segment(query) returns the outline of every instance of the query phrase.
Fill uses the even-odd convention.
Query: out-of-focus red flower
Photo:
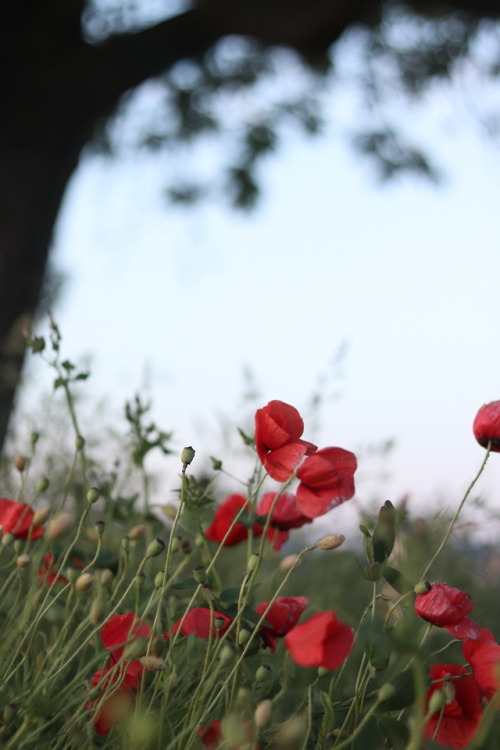
[[[426,593],[417,595],[415,602],[415,611],[421,618],[438,626],[445,627],[456,637],[470,637],[477,625],[466,617],[473,610],[473,602],[469,594],[447,584],[438,582],[431,584],[430,590]]]
[[[304,455],[309,455],[316,450],[316,446],[310,442],[300,439],[304,429],[304,423],[297,409],[290,405],[278,400],[272,400],[264,407],[256,411],[255,418],[255,443],[258,456],[269,475],[274,479],[280,482],[285,482],[291,477],[298,464]]]
[[[478,411],[473,423],[473,432],[476,439],[481,446],[486,448],[491,440],[491,451],[500,452],[500,401],[497,400],[483,405]]]
[[[214,610],[212,618],[211,609],[200,607],[195,607],[188,612],[185,617],[181,618],[174,624],[170,630],[165,633],[163,637],[168,639],[171,633],[175,633],[180,630],[181,634],[186,635],[194,634],[197,638],[208,638],[210,635],[210,627],[212,623],[212,637],[219,638],[223,636],[231,624],[232,620],[229,616]]]
[[[472,667],[474,678],[482,694],[490,701],[500,688],[500,646],[495,640],[492,634],[487,629],[482,629],[482,635],[478,638],[465,640],[462,645],[462,649],[464,657]]]
[[[57,574],[52,553],[49,552],[44,555],[43,562],[38,571],[39,582],[43,585],[51,586],[55,583],[67,583],[68,579],[64,576],[60,574]],[[83,562],[78,558],[73,558],[72,563],[74,566],[82,570],[85,566]]]
[[[115,662],[121,658],[126,644],[144,637],[148,637],[150,633],[150,626],[138,619],[133,611],[122,615],[115,615],[109,618],[100,630],[100,636],[103,646],[108,650],[112,651],[112,655]]]
[[[304,515],[298,506],[295,495],[287,492],[280,494],[273,509],[269,528],[267,534],[267,538],[272,542],[275,549],[279,550],[284,543],[289,539],[289,529],[302,527],[305,523],[311,523],[312,519]],[[259,516],[267,515],[270,511],[275,498],[278,493],[274,492],[268,492],[262,496],[257,505],[256,511]]]
[[[335,669],[343,663],[350,653],[354,639],[354,632],[348,625],[339,621],[333,611],[319,612],[304,623],[297,625],[289,631],[285,637],[285,644],[295,662],[301,666],[310,666],[323,667],[331,670]]]
[[[244,739],[239,741],[237,740],[233,741],[228,737],[223,737],[223,721],[217,719],[212,721],[208,727],[202,727],[198,730],[198,734],[206,750],[218,750],[218,748],[223,746],[227,750],[243,750],[254,746],[256,731],[252,723],[246,720],[242,719],[241,724],[244,731]],[[260,750],[258,742],[255,746],[256,750]]]
[[[20,503],[4,498],[0,498],[0,524],[4,533],[12,533],[15,537],[23,540],[40,538],[44,531],[43,526],[39,525],[33,525],[34,510],[27,503]]]
[[[354,473],[357,468],[357,461],[355,456],[352,452],[336,447],[328,447],[320,450],[306,459],[297,471],[297,477],[301,480],[296,493],[298,507],[308,517],[312,519],[324,514],[334,507],[351,498],[354,494]]]
[[[266,644],[270,647],[273,652],[276,650],[276,638],[285,636],[297,623],[301,615],[308,604],[308,598],[301,596],[292,596],[290,597],[277,597],[265,617],[266,625],[262,626],[261,631]],[[259,615],[263,615],[270,601],[259,604],[255,609]]]
[[[481,700],[479,690],[474,678],[470,676],[467,669],[457,664],[437,664],[430,668],[430,675],[433,683],[426,694],[427,706],[433,693],[438,690],[443,692],[445,699],[444,708],[433,714],[426,724],[424,730],[424,736],[443,746],[457,749],[464,748],[471,742],[482,714]]]
[[[120,687],[107,698],[104,701],[100,709],[95,713],[92,716],[96,733],[102,736],[107,735],[110,729],[115,725],[129,716],[133,710],[135,702],[134,692],[123,687]],[[86,703],[86,709],[90,711],[99,704],[99,700]]]
[[[237,494],[232,494],[221,504],[217,507],[212,524],[205,530],[205,534],[208,539],[221,544],[225,538],[224,546],[232,546],[244,540],[248,537],[248,529],[244,524],[239,522],[233,525],[227,537],[225,537],[234,520],[239,511],[248,504],[248,500],[244,496]],[[261,536],[263,532],[262,526],[257,523],[253,523],[253,533],[255,537]]]

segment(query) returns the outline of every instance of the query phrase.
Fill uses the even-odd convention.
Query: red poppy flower
[[[112,651],[112,655],[115,662],[121,658],[126,644],[144,637],[148,637],[150,633],[150,626],[142,622],[132,611],[122,615],[115,615],[109,618],[105,624],[100,628],[100,635],[101,641],[106,649]]]
[[[267,645],[271,648],[273,653],[276,649],[276,638],[285,636],[297,623],[301,615],[308,604],[308,598],[301,596],[292,596],[290,597],[277,597],[265,617],[266,625],[262,626],[261,631]],[[269,603],[269,601],[260,604],[256,607],[256,611],[259,615],[263,615]]]
[[[0,524],[4,533],[12,533],[15,537],[23,540],[40,538],[44,531],[43,526],[39,525],[32,526],[33,522],[34,511],[27,503],[18,503],[9,499],[0,498]]]
[[[212,524],[204,531],[207,538],[220,544],[224,541],[224,546],[232,546],[244,540],[248,537],[248,528],[242,523],[238,522],[233,525],[233,522],[238,512],[248,504],[248,500],[244,496],[237,494],[232,494],[221,504],[217,507]],[[253,533],[255,537],[261,536],[263,532],[262,526],[254,522],[253,527]],[[231,527],[231,529],[226,537],[227,532]]]
[[[357,468],[357,461],[355,456],[352,452],[336,447],[328,447],[318,451],[304,461],[297,471],[297,477],[301,480],[296,493],[298,507],[307,517],[314,518],[324,514],[334,507],[351,498],[354,494],[354,473]]]
[[[462,646],[464,657],[471,666],[473,671],[474,678],[480,690],[488,700],[491,700],[496,693],[500,688],[500,646],[495,640],[492,634],[487,629],[482,629],[482,635],[478,638],[465,640]]]
[[[278,498],[273,510],[270,525],[267,534],[267,538],[272,542],[275,549],[279,550],[289,537],[289,529],[298,528],[307,523],[311,523],[312,519],[305,516],[299,508],[296,499],[294,495],[290,493],[282,493]],[[278,493],[274,492],[270,492],[263,495],[257,505],[256,510],[257,514],[263,516],[269,513],[275,498]]]
[[[318,613],[305,622],[292,628],[285,637],[285,643],[295,662],[301,666],[310,666],[323,667],[331,670],[335,669],[342,664],[350,653],[354,640],[354,632],[348,625],[339,621],[333,611],[327,611]]]
[[[427,706],[431,696],[435,691],[440,690],[444,693],[445,702],[443,710],[437,711],[427,722],[424,729],[424,736],[443,746],[458,749],[466,747],[472,739],[482,714],[481,700],[478,688],[474,679],[468,673],[468,669],[456,664],[437,664],[430,668],[430,675],[433,683],[426,694]]]
[[[316,450],[316,446],[310,442],[300,439],[304,429],[304,423],[297,409],[290,405],[278,400],[272,400],[264,407],[256,411],[255,418],[255,441],[257,453],[265,469],[272,478],[280,482],[285,482],[291,477],[298,464],[304,455],[309,455]]]
[[[213,617],[210,609],[202,607],[195,607],[188,612],[187,615],[179,619],[163,637],[168,639],[171,633],[176,633],[179,629],[182,635],[187,635],[193,634],[199,638],[208,638],[210,634],[210,626],[212,623],[212,637],[219,638],[223,636],[231,624],[232,620],[229,616],[214,610]]]
[[[223,736],[223,721],[217,719],[212,721],[208,727],[202,727],[198,730],[198,734],[206,750],[217,750],[223,743],[223,747],[227,750],[248,750],[249,746],[254,747],[255,736],[256,732],[255,727],[247,720],[241,720],[244,737],[242,741],[237,740],[233,741]],[[260,750],[258,742],[255,746],[256,750]]]
[[[464,619],[473,610],[473,602],[470,596],[466,593],[445,583],[432,583],[430,590],[426,593],[417,595],[415,602],[415,611],[422,618],[438,626],[454,625]]]
[[[491,440],[491,450],[495,452],[500,452],[500,401],[494,401],[482,406],[477,413],[473,423],[473,432],[476,439],[480,445],[486,448]]]
[[[56,567],[54,563],[54,556],[49,552],[44,555],[43,562],[38,571],[39,582],[43,585],[51,586],[55,583],[67,583],[68,579],[64,576],[56,573]],[[85,567],[84,563],[78,558],[72,558],[72,564],[81,570]]]
[[[135,700],[132,688],[137,685],[137,680],[132,684],[123,679],[122,684],[117,688],[114,687],[109,690],[109,697],[105,699],[103,703],[97,712],[94,710],[101,702],[101,697],[92,701],[88,701],[85,705],[86,710],[91,712],[94,723],[95,731],[102,736],[106,735],[113,726],[124,719],[129,716],[134,707]],[[109,669],[101,669],[93,674],[90,681],[92,685],[101,687],[103,693],[109,688],[110,682],[115,682],[119,679],[118,670],[116,668],[108,680],[107,676],[109,673]]]

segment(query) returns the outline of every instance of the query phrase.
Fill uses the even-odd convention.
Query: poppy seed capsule
[[[95,487],[92,488],[87,491],[87,500],[90,504],[94,504],[101,497],[101,493],[99,489]]]
[[[421,581],[415,585],[414,589],[414,593],[418,595],[425,594],[429,592],[431,590],[432,586],[428,581]]]
[[[164,551],[166,546],[164,541],[159,538],[154,538],[150,543],[147,548],[147,557],[156,557]]]
[[[6,532],[2,537],[2,547],[9,547],[14,543],[15,539],[15,535],[10,532]]]
[[[195,450],[190,446],[184,448],[181,454],[181,460],[184,467],[186,467],[191,464],[195,456]]]

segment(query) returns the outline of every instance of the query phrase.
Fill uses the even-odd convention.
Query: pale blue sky
[[[382,187],[372,179],[369,165],[353,156],[339,139],[290,137],[262,172],[264,196],[261,206],[251,217],[239,216],[213,204],[185,213],[166,208],[162,201],[163,173],[157,159],[138,157],[125,163],[85,160],[72,183],[59,224],[53,260],[69,277],[57,314],[68,356],[93,355],[91,387],[118,407],[140,387],[148,371],[157,423],[175,431],[176,445],[193,444],[201,455],[215,452],[210,434],[220,413],[241,415],[237,408],[242,390],[242,367],[250,365],[263,392],[262,403],[276,398],[303,407],[321,375],[331,372],[331,359],[343,341],[350,345],[342,367],[343,378],[328,389],[341,391],[341,398],[325,406],[319,445],[338,445],[355,451],[359,445],[395,437],[398,446],[387,464],[391,480],[359,483],[359,500],[364,503],[375,489],[384,501],[410,491],[417,507],[434,507],[445,495],[453,505],[481,462],[484,453],[471,436],[473,415],[484,402],[500,398],[499,295],[500,265],[500,153],[464,129],[433,133],[432,148],[448,171],[448,181],[440,188],[409,180]],[[499,503],[500,456],[493,456],[481,488]],[[37,370],[37,384],[45,377]]]

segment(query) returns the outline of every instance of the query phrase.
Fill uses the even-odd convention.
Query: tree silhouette
[[[141,0],[22,0],[0,7],[1,68],[0,179],[0,447],[4,441],[24,358],[26,336],[41,301],[54,224],[67,186],[86,145],[110,148],[109,124],[128,94],[150,79],[158,79],[165,93],[165,107],[155,124],[139,138],[141,145],[152,148],[197,138],[203,133],[224,134],[224,108],[215,109],[214,102],[222,93],[226,100],[276,74],[276,54],[285,49],[295,64],[317,80],[319,90],[323,81],[336,79],[331,57],[348,32],[362,35],[358,79],[369,102],[381,102],[394,85],[416,97],[434,80],[450,78],[463,60],[480,67],[483,75],[496,76],[500,68],[499,0],[452,0],[440,2],[414,0],[405,4],[379,0],[196,0],[176,11],[180,3],[167,3],[164,18],[151,15],[155,7]],[[224,175],[224,192],[235,206],[250,207],[258,195],[256,168],[260,158],[274,149],[283,120],[293,119],[311,134],[320,128],[321,116],[316,99],[305,92],[294,100],[275,101],[263,117],[242,112],[239,149]],[[367,124],[352,137],[356,148],[375,159],[383,178],[406,171],[435,176],[435,171],[421,146],[406,142],[396,127]],[[174,183],[168,192],[173,201],[191,202],[206,193],[207,186],[195,180]],[[490,36],[485,54],[477,54],[485,33]]]

